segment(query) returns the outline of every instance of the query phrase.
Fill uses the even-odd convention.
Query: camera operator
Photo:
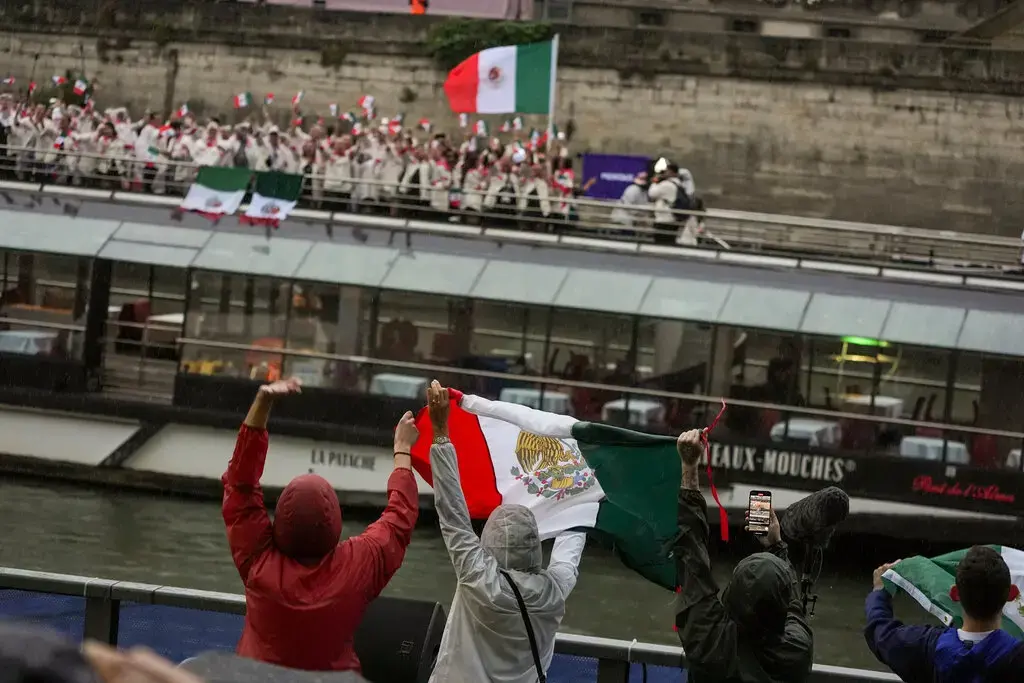
[[[678,504],[679,534],[674,549],[679,590],[675,623],[687,660],[689,683],[740,683],[748,681],[781,681],[801,683],[809,678],[813,660],[813,636],[803,608],[797,576],[791,565],[776,514],[772,511],[768,533],[760,539],[765,551],[747,557],[738,564],[721,598],[712,575],[708,550],[709,532],[706,501],[698,486],[698,462],[702,456],[701,430],[691,430],[680,435],[676,444],[682,461],[682,478]]]
[[[677,212],[692,210],[693,177],[687,170],[681,174],[678,165],[673,163],[667,165],[665,169],[656,175],[653,183],[648,191],[648,198],[655,203],[654,220],[654,240],[656,244],[667,245],[674,245],[682,226],[682,244],[696,245],[696,233],[689,220],[689,214]]]

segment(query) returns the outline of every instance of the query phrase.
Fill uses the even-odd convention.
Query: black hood
[[[731,580],[722,597],[723,603],[745,638],[762,639],[781,634],[785,627],[789,603],[798,589],[792,569],[781,559],[770,553],[764,552],[745,557],[736,567]]]

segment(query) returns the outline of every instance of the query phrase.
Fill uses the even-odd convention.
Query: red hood
[[[277,548],[284,554],[297,561],[318,561],[331,552],[339,543],[342,526],[341,508],[336,494],[332,487],[322,476],[309,474],[294,478],[283,491],[277,503],[274,524],[274,541]]]

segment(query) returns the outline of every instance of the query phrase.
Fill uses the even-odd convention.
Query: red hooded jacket
[[[224,490],[222,510],[231,552],[245,587],[247,610],[243,632],[237,648],[238,655],[290,668],[315,671],[361,670],[353,645],[354,634],[369,603],[376,598],[401,565],[418,516],[418,490],[412,470],[397,468],[388,479],[388,504],[382,516],[361,534],[339,543],[342,513],[335,491],[325,479],[314,474],[296,477],[280,495],[273,524],[266,510],[260,483],[268,448],[268,431],[242,425],[233,456],[222,479]]]

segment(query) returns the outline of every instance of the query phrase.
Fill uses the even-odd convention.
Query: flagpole
[[[556,33],[552,41],[552,55],[549,96],[549,114],[546,144],[546,151],[549,155],[553,144],[554,128],[554,122],[557,88],[557,67],[559,47],[559,34]]]

